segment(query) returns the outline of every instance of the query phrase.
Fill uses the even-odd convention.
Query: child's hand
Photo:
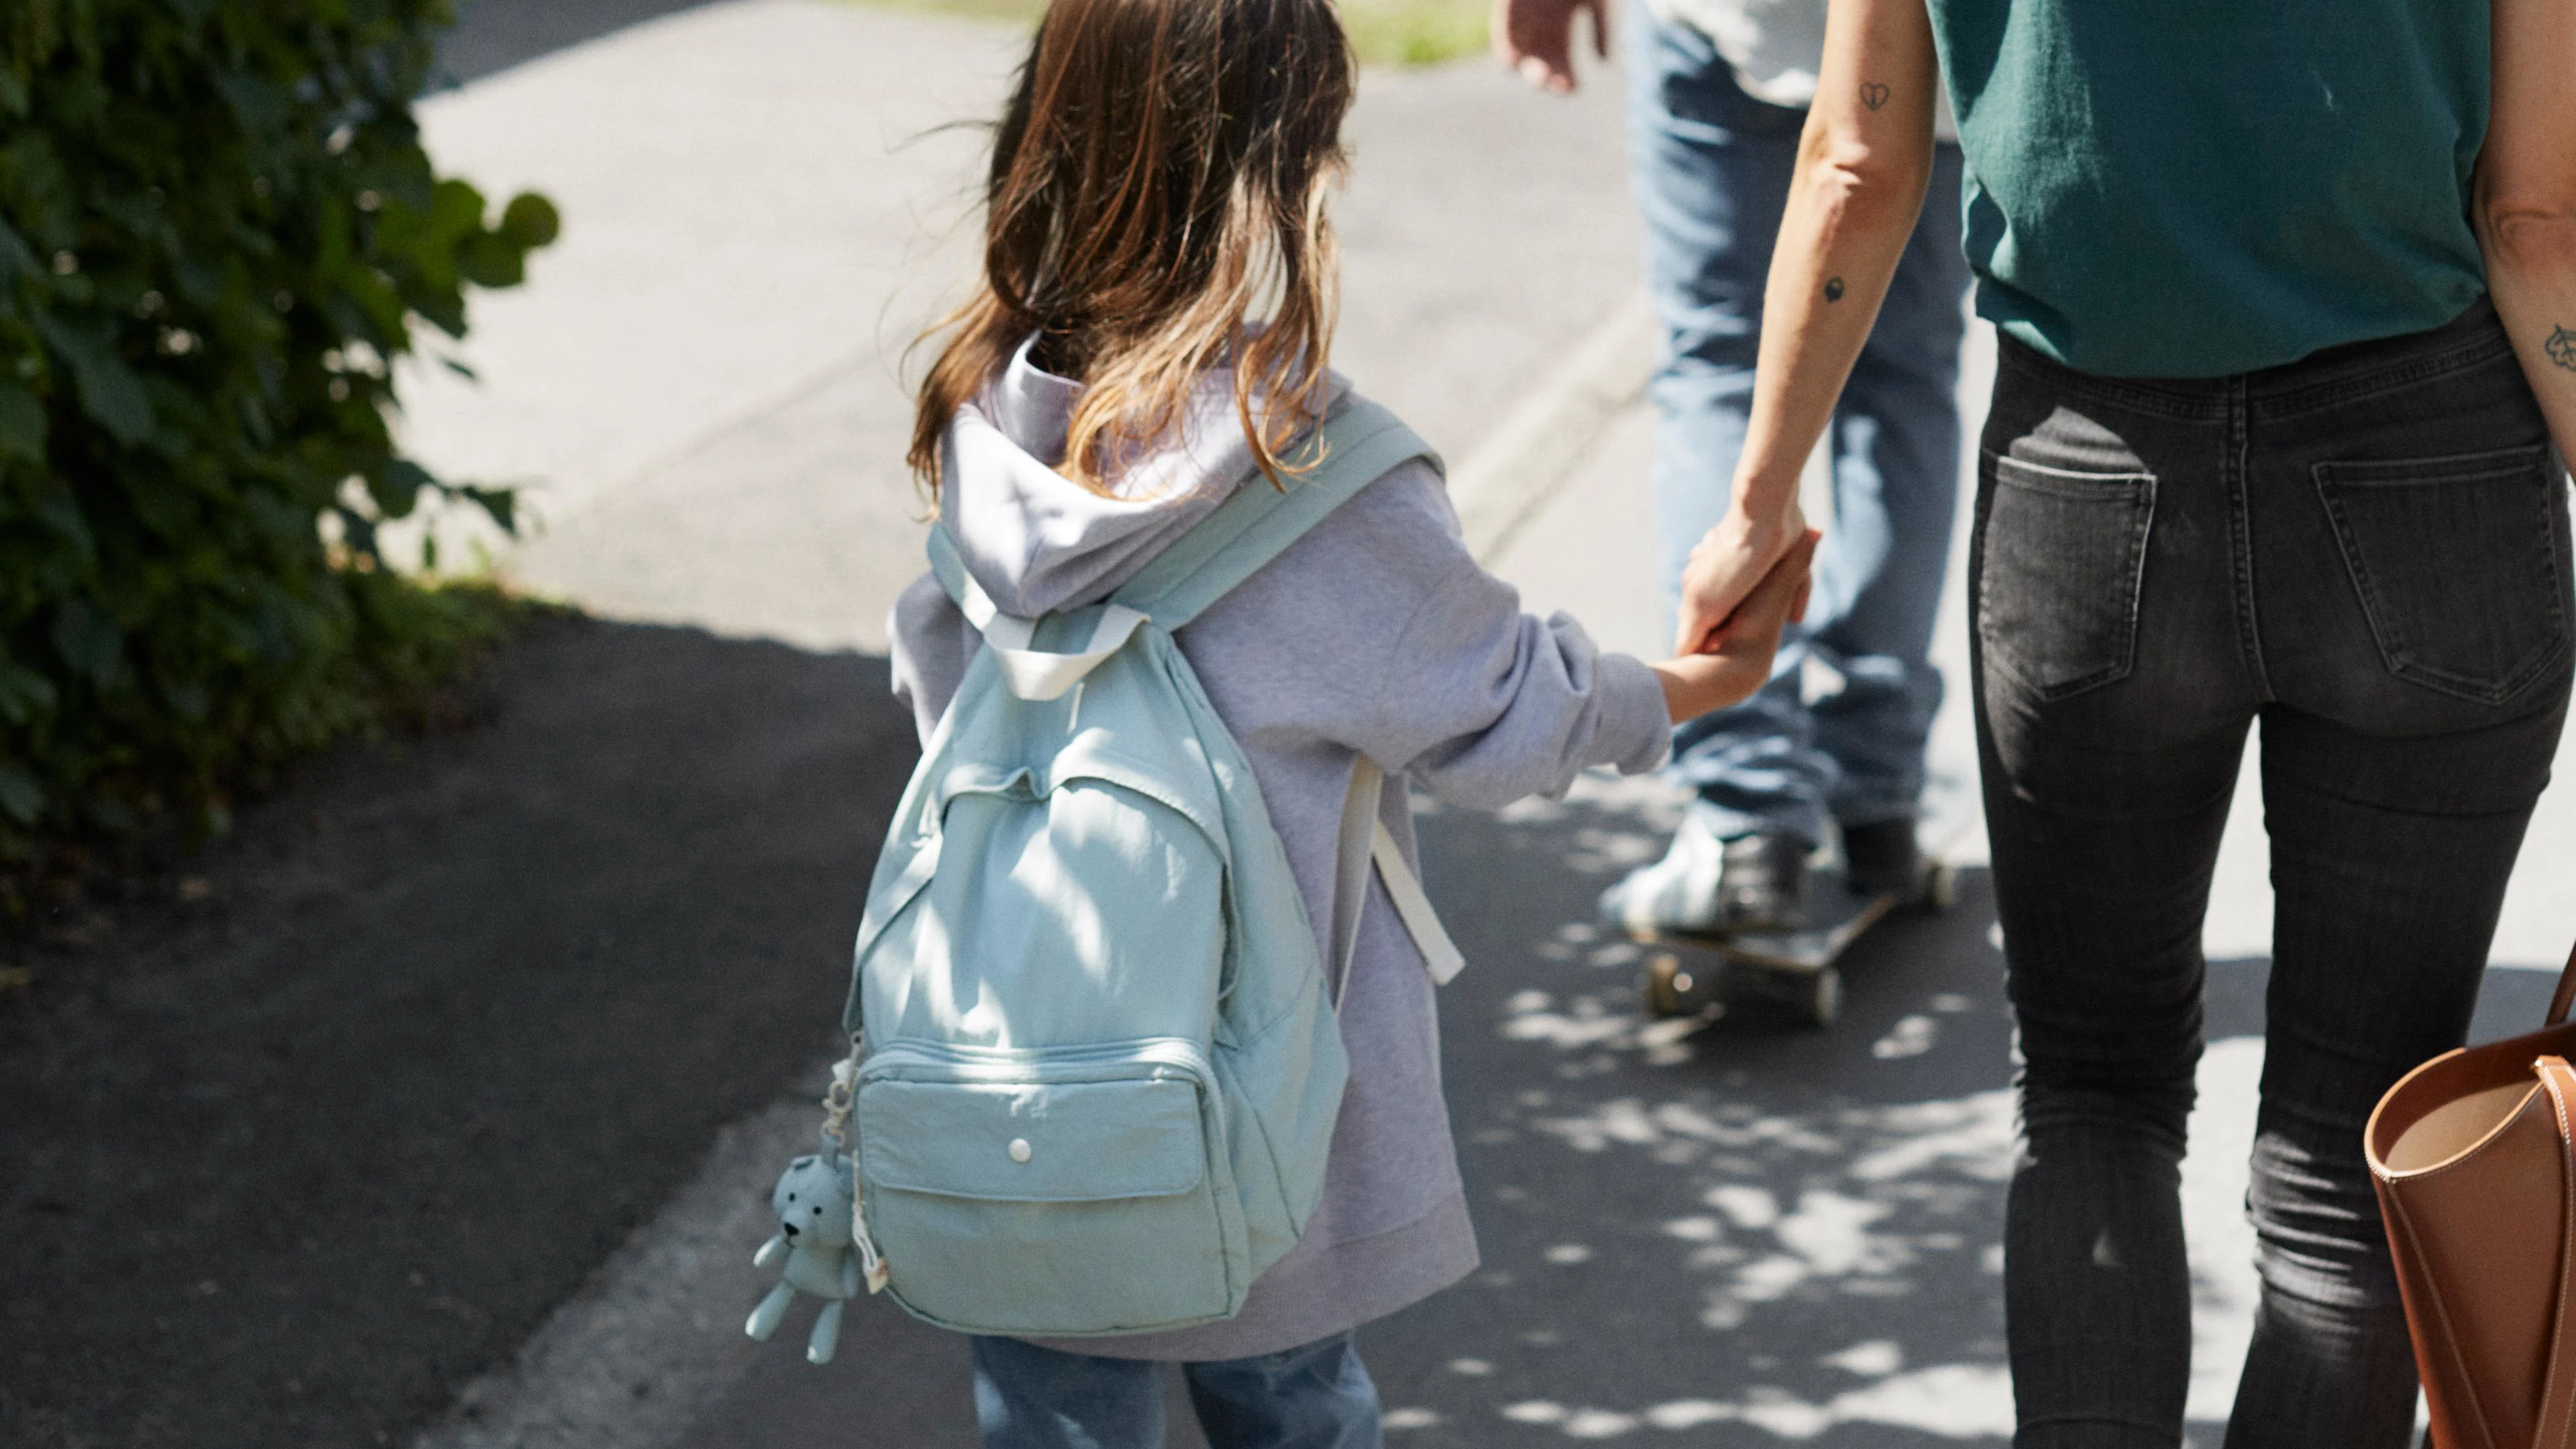
[[[1810,565],[1821,534],[1810,529],[1778,561],[1730,616],[1729,625],[1712,650],[1650,665],[1661,679],[1671,719],[1679,723],[1745,699],[1767,682],[1784,624],[1804,607]]]

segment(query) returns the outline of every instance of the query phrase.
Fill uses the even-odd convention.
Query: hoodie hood
[[[1195,383],[1175,436],[1142,452],[1107,480],[1114,496],[1098,494],[1057,472],[1082,385],[1039,369],[1029,360],[1033,336],[978,398],[960,409],[945,437],[942,461],[942,517],[967,569],[1002,612],[1026,618],[1096,602],[1125,582],[1251,477],[1259,477],[1235,410],[1233,370],[1214,368]],[[1346,379],[1328,372],[1324,412],[1338,406],[1350,390]],[[1268,417],[1256,399],[1256,419]]]

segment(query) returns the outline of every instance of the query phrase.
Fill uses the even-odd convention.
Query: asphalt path
[[[707,4],[710,0],[460,0],[457,23],[442,37],[439,52],[440,69],[449,84],[466,84],[526,61],[644,21]]]
[[[238,831],[87,942],[32,951],[33,999],[0,1027],[0,1445],[271,1449],[395,1443],[447,1409],[464,1382],[514,1349],[694,1172],[718,1128],[777,1099],[829,1049],[859,890],[916,751],[909,719],[883,691],[882,663],[646,626],[545,622],[459,691],[443,731],[349,745],[242,813]]]

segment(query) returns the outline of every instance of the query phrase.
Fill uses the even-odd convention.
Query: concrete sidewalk
[[[1855,960],[1850,1020],[1821,1039],[1753,1018],[1687,1039],[1638,1015],[1632,949],[1593,932],[1590,894],[1659,845],[1674,803],[1651,785],[1588,785],[1567,803],[1425,820],[1434,893],[1478,966],[1447,998],[1449,1081],[1489,1260],[1476,1281],[1372,1330],[1367,1341],[1401,1443],[1483,1445],[1640,1435],[1700,1442],[1910,1446],[2008,1437],[1995,1266],[2011,1125],[1998,961],[1981,887],[1953,915],[1892,928]],[[511,575],[603,614],[832,651],[882,651],[885,607],[918,569],[918,504],[902,471],[901,349],[954,283],[979,134],[949,127],[989,112],[1018,45],[1007,31],[805,0],[742,0],[685,11],[483,79],[425,108],[440,162],[497,192],[535,184],[563,203],[568,230],[522,292],[484,299],[466,355],[486,381],[414,380],[409,435],[433,465],[465,476],[528,477],[545,532],[504,559]],[[1612,76],[1556,102],[1474,64],[1364,78],[1342,227],[1347,277],[1338,364],[1462,462],[1545,394],[1552,373],[1635,292],[1637,262]],[[811,1136],[810,1108],[793,1098],[736,1123],[699,1176],[433,1443],[968,1445],[961,1347],[878,1303],[858,1304],[832,1369],[739,1339],[768,1163]],[[2188,1185],[2202,1335],[2191,1410],[2203,1427],[2223,1419],[2253,1295],[2241,1203],[2269,919],[2257,811],[2240,798],[2210,924],[2213,1038]],[[1569,607],[1613,647],[1659,653],[1665,624],[1648,567],[1647,414],[1631,405],[1496,556],[1536,610]],[[2554,884],[2576,859],[2576,801],[2554,792],[2535,827],[2496,948],[2507,967],[2549,964],[2576,929],[2576,902]],[[1953,684],[1934,742],[1935,811],[1974,822],[1963,590],[1947,595],[1938,655]],[[2534,973],[2504,971],[2480,1031],[2536,1018]],[[1973,436],[1992,356],[1981,328],[1964,388]]]

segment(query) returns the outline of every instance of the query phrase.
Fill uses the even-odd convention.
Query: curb
[[[1588,459],[1615,419],[1642,397],[1656,365],[1660,335],[1648,301],[1640,293],[1620,305],[1573,347],[1563,363],[1515,406],[1496,429],[1450,472],[1449,491],[1469,549],[1481,563],[1496,560]]]
[[[659,1449],[686,1434],[748,1368],[761,1347],[743,1335],[740,1318],[757,1298],[751,1254],[776,1228],[763,1186],[791,1156],[811,1149],[819,1116],[820,1072],[811,1093],[801,1092],[722,1129],[698,1174],[620,1248],[583,1292],[557,1309],[512,1361],[468,1383],[442,1421],[414,1439],[414,1449]]]

